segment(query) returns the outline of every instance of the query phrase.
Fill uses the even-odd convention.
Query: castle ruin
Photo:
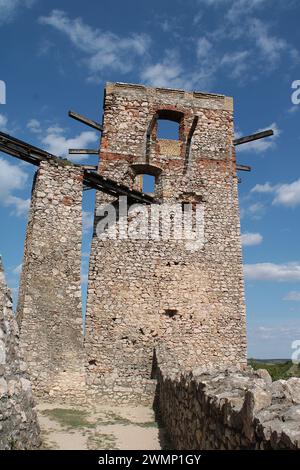
[[[33,185],[17,311],[21,345],[26,355],[34,393],[39,400],[59,400],[69,402],[156,403],[176,449],[300,448],[299,422],[291,415],[291,408],[300,405],[299,379],[272,383],[269,374],[247,369],[244,287],[241,250],[237,167],[234,146],[233,99],[220,95],[109,82],[105,91],[102,134],[97,172],[56,157],[1,133],[0,150],[38,166]],[[127,197],[127,209],[141,200],[148,214],[152,205],[189,205],[193,221],[198,206],[202,209],[203,239],[200,245],[182,238],[99,237],[98,225],[103,219],[98,210],[109,204],[116,208],[119,195]],[[85,331],[83,335],[80,274],[82,234],[82,194],[86,186],[97,189],[93,236],[90,257]],[[178,140],[161,139],[158,133],[160,120],[169,120],[178,124]],[[150,175],[156,179],[152,194],[144,194],[141,182],[144,175]],[[118,220],[129,223],[138,216],[118,214]],[[33,416],[33,431],[37,433]]]

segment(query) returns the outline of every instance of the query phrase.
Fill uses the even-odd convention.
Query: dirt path
[[[126,450],[158,450],[165,447],[165,438],[163,429],[159,428],[155,421],[154,412],[150,407],[138,406],[97,406],[91,407],[69,406],[58,404],[48,404],[40,403],[37,408],[42,433],[44,449],[73,450],[95,449],[100,450],[111,450],[115,449]]]

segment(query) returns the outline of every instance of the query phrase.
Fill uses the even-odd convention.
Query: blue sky
[[[272,127],[276,131],[273,138],[240,147],[238,157],[239,163],[252,165],[252,173],[241,173],[242,182],[239,187],[244,251],[249,348],[249,357],[290,357],[292,353],[291,342],[300,339],[300,257],[299,248],[300,184],[299,141],[300,133],[300,106],[291,103],[292,82],[300,79],[300,6],[298,0],[180,0],[143,2],[139,0],[92,1],[0,0],[0,80],[5,81],[7,91],[6,104],[0,104],[0,129],[64,157],[69,147],[98,147],[98,134],[67,117],[67,110],[73,109],[101,122],[104,82],[120,81],[215,92],[235,97],[235,125],[237,136]],[[0,154],[0,250],[4,259],[9,284],[16,294],[22,257],[27,212],[33,172],[33,167]],[[83,283],[85,287],[94,196],[89,190],[84,197],[84,210]],[[95,164],[95,157],[89,157],[82,162]]]

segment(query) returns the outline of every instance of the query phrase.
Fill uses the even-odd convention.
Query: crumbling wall
[[[181,374],[177,366],[169,361],[165,363],[158,357],[156,406],[163,423],[175,449],[228,450],[253,449],[261,450],[300,449],[300,378],[292,378],[286,381],[281,380],[274,383],[266,370],[255,371],[249,367],[242,369],[232,368],[227,370],[198,368],[187,374]]]
[[[201,204],[204,208],[205,242],[201,249],[191,249],[184,240],[141,240],[137,239],[101,240],[94,234],[90,262],[86,325],[87,377],[90,394],[119,401],[146,399],[153,391],[154,384],[151,380],[153,351],[158,343],[168,344],[175,352],[182,370],[191,368],[196,364],[224,363],[241,364],[246,362],[246,337],[244,296],[236,170],[233,139],[232,99],[223,96],[122,84],[107,84],[104,107],[104,130],[102,134],[99,173],[134,188],[138,173],[152,173],[156,179],[155,197],[161,202]],[[179,121],[179,141],[157,139],[157,129],[156,114]],[[97,193],[97,208],[105,202],[113,202],[114,198]],[[191,131],[195,116],[199,119],[191,139]]]
[[[35,395],[44,399],[56,397],[79,400],[84,397],[84,362],[82,320],[81,284],[80,276],[81,266],[82,212],[82,170],[63,162],[42,162],[35,178],[28,224],[17,314],[20,329],[22,346],[25,351]]]
[[[27,372],[27,367],[20,352],[19,343],[19,330],[13,314],[11,294],[6,285],[1,258],[0,259],[0,449],[32,449],[36,448],[40,445],[39,428],[36,413],[34,407],[35,406],[31,390],[31,386]]]

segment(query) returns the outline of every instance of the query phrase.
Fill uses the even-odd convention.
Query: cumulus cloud
[[[30,200],[26,198],[26,200],[14,195],[13,192],[24,188],[28,180],[28,175],[21,166],[12,164],[1,158],[0,159],[0,203],[5,206],[10,206],[13,208],[13,212],[18,216],[22,216],[26,213],[28,209],[30,204]]]
[[[251,190],[252,194],[253,192],[260,193],[272,193],[275,191],[276,187],[271,185],[269,182],[267,182],[263,184],[258,184],[254,186]]]
[[[288,207],[295,207],[300,205],[300,178],[294,182],[288,183],[283,183],[272,185],[268,182],[262,184],[258,184],[251,189],[251,193],[275,194],[272,203],[274,205],[280,205]]]
[[[95,144],[99,138],[95,131],[86,131],[82,132],[78,135],[72,138],[67,138],[64,134],[64,129],[57,126],[47,128],[46,134],[41,140],[45,147],[48,152],[57,156],[64,157],[68,157],[74,161],[78,161],[83,160],[88,158],[88,155],[73,155],[69,157],[69,153],[68,152],[70,148],[88,148],[90,144]]]
[[[37,0],[0,0],[0,13],[1,11],[0,20],[0,25],[11,21],[14,19],[19,9],[23,7],[28,8],[32,7],[33,5]]]
[[[136,58],[144,56],[150,45],[150,39],[148,35],[134,33],[129,36],[125,37],[120,36],[111,32],[93,28],[84,22],[80,17],[73,19],[68,16],[64,11],[58,10],[54,10],[47,16],[43,16],[39,18],[39,23],[50,26],[65,35],[72,43],[76,48],[86,55],[85,60],[90,72],[90,79],[98,76],[101,71],[109,69],[124,73],[129,72],[133,68]]]
[[[154,64],[150,64],[142,71],[141,75],[141,79],[148,84],[154,86],[158,87],[181,88],[187,87],[186,75],[184,77],[184,71],[179,59],[174,51],[168,51],[165,57],[161,61]]]
[[[27,124],[27,128],[32,132],[37,134],[41,132],[41,126],[40,122],[36,119],[32,118],[34,119],[30,119]]]
[[[281,282],[296,281],[300,281],[300,265],[297,261],[284,264],[265,263],[249,264],[244,265],[244,272],[247,279],[251,280],[274,281]]]
[[[275,190],[276,195],[272,203],[276,205],[281,205],[289,207],[294,207],[300,205],[300,179],[299,179],[289,184],[282,184],[277,186]]]
[[[263,236],[259,233],[249,233],[249,232],[241,235],[242,245],[245,246],[253,246],[261,244],[263,240]]]

